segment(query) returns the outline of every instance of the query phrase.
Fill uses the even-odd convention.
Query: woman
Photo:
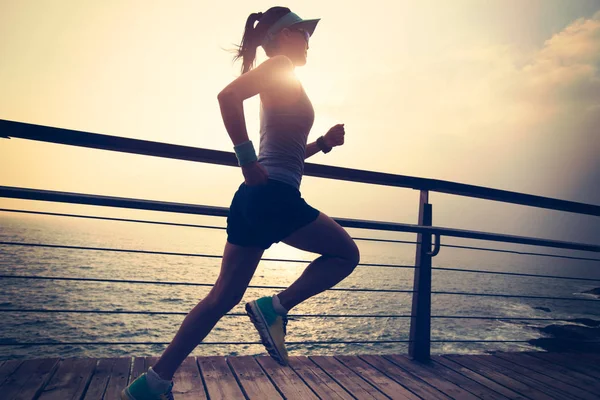
[[[286,334],[287,312],[303,301],[335,285],[351,273],[360,260],[358,248],[346,231],[329,217],[310,206],[302,199],[299,189],[305,159],[321,150],[326,153],[344,143],[344,124],[336,125],[314,143],[306,144],[314,118],[313,108],[302,86],[293,73],[294,67],[305,65],[309,39],[320,19],[304,20],[285,7],[274,7],[263,13],[251,14],[247,20],[244,34],[235,59],[242,58],[242,74],[222,90],[218,97],[225,126],[232,141],[244,179],[233,198],[227,220],[227,236],[219,277],[209,294],[187,315],[173,340],[155,365],[123,391],[122,399],[171,399],[172,378],[177,368],[225,314],[240,302],[265,250],[279,241],[303,250],[320,254],[291,286],[276,295],[257,299],[246,304],[246,310],[270,355],[283,365],[287,365],[288,358],[284,340]],[[246,130],[243,109],[243,100],[260,94],[260,149],[258,158]],[[258,45],[263,47],[269,59],[252,70]]]

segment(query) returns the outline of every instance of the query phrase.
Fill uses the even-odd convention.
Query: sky
[[[302,0],[283,3],[303,18],[322,18],[310,42],[307,65],[295,70],[315,108],[316,119],[308,139],[312,142],[337,123],[345,123],[346,143],[329,153],[314,155],[307,162],[452,181],[600,205],[600,0],[394,1],[361,3]],[[233,145],[224,127],[216,95],[239,74],[240,62],[233,64],[230,50],[240,41],[247,16],[275,5],[267,2],[137,1],[0,0],[0,119],[233,152]],[[189,203],[227,207],[243,178],[239,168],[193,163],[12,139],[0,139],[0,185]],[[434,225],[600,244],[600,218],[432,193]],[[417,223],[418,191],[304,177],[300,191],[308,202],[330,216],[408,223]],[[72,212],[76,206],[0,199],[0,207]],[[250,139],[258,143],[258,98],[243,102]],[[79,207],[101,215],[132,216],[133,211]],[[267,58],[260,48],[257,63]]]

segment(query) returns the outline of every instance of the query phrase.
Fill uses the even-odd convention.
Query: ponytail
[[[240,46],[238,48],[238,52],[234,59],[234,61],[241,58],[242,60],[241,74],[244,74],[254,67],[257,48],[262,43],[262,37],[259,37],[257,30],[254,26],[255,22],[259,21],[263,14],[262,12],[250,14],[250,15],[247,19],[243,36]]]
[[[265,36],[268,29],[280,18],[284,15],[290,12],[290,9],[285,7],[272,7],[264,13],[260,12],[250,14],[246,22],[244,32],[241,43],[234,51],[236,54],[233,59],[234,62],[241,58],[242,59],[241,74],[248,72],[254,67],[257,49],[261,44]],[[254,25],[258,20],[258,25]]]

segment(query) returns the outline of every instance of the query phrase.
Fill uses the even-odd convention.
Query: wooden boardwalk
[[[290,367],[281,367],[267,356],[217,357],[189,357],[175,375],[174,399],[297,399],[301,400],[320,399],[583,399],[600,399],[600,355],[573,353],[498,353],[494,355],[454,355],[434,356],[430,363],[419,363],[401,355],[383,355],[291,357]],[[92,358],[16,360],[0,362],[0,399],[97,399],[118,400],[121,389],[147,369],[156,358]]]

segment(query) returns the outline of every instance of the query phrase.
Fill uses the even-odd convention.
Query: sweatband
[[[234,148],[238,161],[238,165],[241,166],[248,164],[252,162],[257,161],[257,157],[255,151],[252,141],[249,141],[235,145]]]
[[[318,138],[316,142],[318,147],[326,154],[332,150],[332,147],[327,146],[327,145],[324,140],[324,137],[322,136]]]

